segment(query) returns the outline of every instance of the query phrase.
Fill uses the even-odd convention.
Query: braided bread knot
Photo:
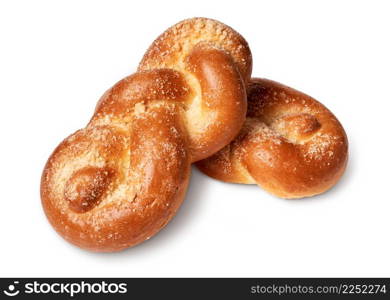
[[[245,120],[246,108],[246,97],[245,86],[251,72],[251,54],[246,41],[228,26],[213,20],[196,18],[181,22],[169,29],[154,42],[146,53],[136,73],[121,80],[105,93],[97,104],[94,114],[87,126],[68,137],[59,145],[49,159],[43,172],[41,184],[41,195],[43,207],[51,224],[64,238],[80,247],[95,251],[117,251],[137,244],[149,238],[160,230],[175,214],[183,200],[188,185],[191,163],[211,155],[226,145],[236,136]]]
[[[333,114],[323,105],[307,95],[276,82],[264,79],[252,79],[248,87],[248,106],[247,119],[240,133],[233,142],[214,155],[197,163],[200,170],[212,177],[228,182],[252,184],[257,184],[272,194],[284,198],[300,198],[319,194],[329,189],[339,180],[345,169],[348,156],[348,141],[343,127]]]

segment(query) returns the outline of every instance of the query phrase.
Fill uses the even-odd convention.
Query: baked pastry
[[[184,119],[190,132],[189,139],[192,160],[196,161],[210,156],[225,146],[236,137],[244,122],[247,109],[246,100],[241,99],[246,93],[242,88],[246,86],[250,80],[252,68],[252,56],[248,45],[244,38],[228,26],[214,20],[202,18],[193,18],[177,24],[166,31],[155,40],[145,54],[139,66],[138,71],[152,70],[158,68],[168,68],[178,71],[190,85],[194,95],[190,100],[184,103]]]
[[[214,178],[227,182],[251,184],[257,184],[272,194],[282,198],[298,198],[307,197],[322,193],[332,187],[340,178],[346,167],[348,155],[348,143],[346,134],[342,126],[335,116],[323,105],[309,96],[276,82],[265,79],[252,79],[247,90],[248,96],[248,106],[247,119],[243,128],[237,138],[230,144],[214,155],[197,163],[197,167],[206,174]]]
[[[247,43],[240,35],[225,25],[213,20],[197,18],[184,21],[167,30],[151,47],[140,66],[140,71],[120,81],[105,93],[98,103],[94,114],[87,126],[68,137],[57,147],[44,168],[41,183],[41,195],[43,208],[50,222],[57,232],[68,241],[82,248],[94,251],[118,251],[135,245],[153,236],[174,216],[183,200],[189,180],[191,162],[205,157],[217,151],[230,142],[239,131],[245,119],[246,105],[245,79],[250,77],[251,57]],[[174,47],[169,43],[174,39]]]

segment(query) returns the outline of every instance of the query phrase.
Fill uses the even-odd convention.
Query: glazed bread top
[[[274,81],[256,78],[252,80],[248,88],[248,108],[247,119],[243,128],[237,138],[229,145],[211,157],[200,162],[196,165],[204,172],[210,176],[227,182],[244,183],[256,183],[274,195],[284,198],[299,198],[311,196],[326,191],[336,183],[344,172],[348,156],[348,141],[343,127],[334,115],[323,105],[311,97]]]
[[[42,175],[41,188],[42,205],[52,226],[68,241],[82,248],[95,251],[116,251],[133,246],[153,236],[173,217],[183,200],[188,183],[191,163],[215,152],[230,142],[238,132],[245,120],[246,106],[246,92],[241,73],[243,52],[248,55],[246,62],[250,65],[250,53],[245,41],[230,28],[216,21],[204,19],[190,19],[182,22],[167,31],[168,37],[176,28],[186,28],[191,24],[187,31],[198,29],[196,43],[180,31],[176,37],[177,43],[187,45],[185,49],[177,48],[177,66],[172,62],[168,65],[156,63],[152,69],[155,42],[147,53],[138,72],[119,81],[102,96],[88,125],[65,139],[56,149],[49,159]],[[224,43],[211,43],[222,39]],[[235,48],[244,50],[233,52]],[[197,28],[202,24],[206,26]]]
[[[185,101],[183,115],[189,133],[189,142],[193,162],[209,156],[228,144],[238,133],[244,123],[246,111],[245,87],[250,78],[252,67],[252,56],[248,45],[244,38],[231,28],[217,21],[203,18],[194,18],[180,22],[167,30],[153,42],[144,56],[139,66],[139,71],[149,70],[159,68],[167,68],[178,71],[185,79],[191,88],[192,95]]]

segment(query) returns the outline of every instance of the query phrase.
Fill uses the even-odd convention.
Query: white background
[[[389,124],[390,96],[390,7],[387,1],[182,1],[143,1],[3,1],[0,5],[0,123],[1,136],[0,159],[0,276],[275,276],[390,276]],[[336,187],[321,196],[302,200],[282,200],[269,195],[257,187],[221,183],[206,177],[194,169],[188,195],[178,214],[165,229],[149,241],[121,253],[97,254],[86,252],[68,244],[52,230],[41,209],[39,192],[40,176],[47,158],[61,140],[87,123],[101,94],[121,78],[134,72],[139,61],[152,40],[169,26],[185,18],[199,16],[215,18],[231,26],[244,35],[251,47],[254,59],[253,75],[276,80],[309,94],[321,101],[335,113],[346,129],[350,143],[350,161],[345,175]]]

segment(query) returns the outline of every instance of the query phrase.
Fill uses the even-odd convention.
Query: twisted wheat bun
[[[176,59],[179,69],[167,56],[164,64],[163,55],[155,58],[158,62],[154,68],[150,67],[154,60],[150,49],[142,63],[148,62],[149,68],[140,67],[140,71],[118,82],[102,96],[88,125],[67,138],[57,147],[44,168],[41,183],[41,197],[44,210],[50,222],[57,232],[68,241],[84,249],[108,252],[121,250],[135,245],[153,236],[174,216],[183,200],[189,180],[191,162],[214,152],[229,143],[234,134],[225,130],[238,131],[244,120],[246,107],[246,94],[241,72],[246,76],[251,66],[250,52],[245,41],[230,28],[216,21],[204,19],[185,20],[167,31],[165,35],[175,37],[177,43],[190,45],[185,48],[177,48]],[[201,30],[196,33],[196,42],[192,38],[193,29]],[[174,36],[174,28],[181,28]],[[201,120],[196,120],[191,116],[199,116]],[[247,68],[243,68],[243,59]]]
[[[282,198],[298,198],[307,197],[322,193],[329,189],[337,182],[343,173],[346,166],[348,154],[348,144],[347,137],[341,124],[331,112],[323,105],[309,96],[274,81],[263,79],[252,79],[247,90],[248,96],[248,110],[246,122],[238,137],[230,144],[214,155],[197,163],[198,168],[206,174],[214,178],[227,182],[253,184],[257,184],[272,194]]]

